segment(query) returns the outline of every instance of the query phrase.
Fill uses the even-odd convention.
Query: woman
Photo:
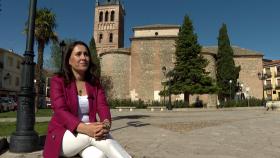
[[[71,157],[78,154],[84,158],[127,158],[132,157],[108,134],[111,126],[111,116],[104,92],[97,79],[94,77],[93,72],[94,67],[91,61],[91,57],[89,49],[87,45],[79,40],[69,45],[64,60],[64,66],[61,74],[54,76],[51,80],[51,102],[54,113],[48,127],[48,133],[46,139],[43,155],[46,158],[55,158],[60,156],[67,157]],[[99,117],[99,122],[96,117],[97,113]]]

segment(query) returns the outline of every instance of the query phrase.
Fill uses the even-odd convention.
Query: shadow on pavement
[[[137,119],[151,117],[148,115],[127,115],[123,116],[117,116],[112,118],[113,121],[124,119]]]
[[[150,125],[149,123],[144,123],[140,121],[129,121],[131,122],[127,122],[127,125],[122,127],[116,128],[111,130],[112,132],[118,130],[129,127],[140,127]]]

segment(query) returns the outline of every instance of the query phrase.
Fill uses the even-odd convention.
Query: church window
[[[113,33],[110,33],[109,38],[109,42],[112,43],[113,41]]]
[[[103,34],[99,34],[99,41],[98,39],[99,43],[101,43],[103,38]]]
[[[99,22],[102,22],[103,20],[103,12],[100,12],[99,15]]]
[[[111,13],[110,20],[113,21],[114,21],[115,12],[113,11],[111,11]]]
[[[108,13],[109,15],[108,11],[106,11],[105,16],[105,22],[109,21],[108,20]]]

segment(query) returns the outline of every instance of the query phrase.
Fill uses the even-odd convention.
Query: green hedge
[[[139,109],[144,109],[148,107],[148,106],[168,106],[168,101],[165,102],[165,104],[162,102],[157,101],[147,102],[142,101],[144,100],[132,101],[128,99],[114,99],[112,100],[108,100],[108,103],[111,108],[122,107],[135,107]],[[188,106],[182,101],[175,101],[173,102],[172,103],[172,107],[175,108],[185,108]]]
[[[224,108],[229,107],[248,107],[248,106],[250,107],[263,106],[263,101],[261,99],[251,98],[248,100],[249,99],[241,100],[232,100],[224,102],[221,102],[220,107],[226,107]]]
[[[145,101],[140,100],[136,101],[132,101],[128,99],[112,99],[114,100],[109,100],[108,103],[111,108],[122,107],[132,107],[141,108],[145,108],[148,106],[143,102]]]

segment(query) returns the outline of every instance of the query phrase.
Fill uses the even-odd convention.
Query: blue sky
[[[199,43],[204,46],[212,46],[217,44],[218,32],[223,22],[227,24],[228,32],[232,46],[233,45],[264,53],[264,58],[273,59],[280,59],[280,8],[280,0],[161,0],[123,0],[126,12],[125,23],[125,48],[130,46],[129,37],[132,37],[132,27],[153,24],[174,24],[181,25],[184,15],[188,14],[192,20],[194,27],[199,39]],[[37,8],[45,7],[50,8],[56,13],[57,21],[57,27],[56,31],[60,38],[71,38],[84,41],[88,43],[92,35],[93,27],[95,0],[38,0],[37,4]],[[26,37],[22,32],[26,21],[28,17],[29,0],[0,0],[1,5],[0,20],[0,48],[12,49],[19,54],[24,54],[26,42]],[[49,56],[50,50],[48,45],[45,51],[45,56]],[[34,50],[36,55],[37,47],[35,44]]]

